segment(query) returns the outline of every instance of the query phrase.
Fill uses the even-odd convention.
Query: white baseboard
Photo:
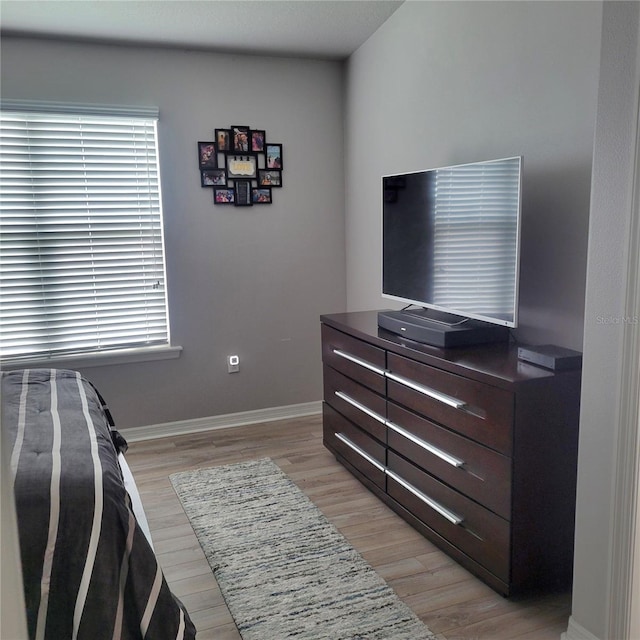
[[[569,617],[568,630],[561,635],[561,640],[602,640],[577,623],[573,617]]]
[[[215,416],[158,424],[135,427],[119,430],[128,442],[134,442],[165,437],[182,435],[260,423],[320,414],[322,405],[321,401],[311,402]]]

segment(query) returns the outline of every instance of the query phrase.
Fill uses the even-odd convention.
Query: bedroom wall
[[[535,343],[553,343],[582,350],[590,178],[599,66],[601,4],[597,2],[524,2],[406,2],[348,61],[346,83],[346,174],[347,302],[349,310],[387,308],[400,305],[380,297],[381,196],[381,175],[517,155],[524,155],[523,208],[519,340]]]
[[[82,44],[6,37],[1,40],[2,98],[154,106],[160,108],[159,137],[165,230],[167,274],[172,343],[184,347],[180,359],[80,369],[103,391],[120,429],[317,401],[321,398],[319,314],[345,309],[343,122],[343,69],[339,62],[245,56],[165,49]],[[196,141],[212,139],[214,128],[244,125],[265,129],[269,140],[284,143],[283,189],[274,190],[273,205],[240,209],[213,205],[212,190],[201,188],[196,161]],[[239,354],[242,368],[237,374],[227,374],[226,355]]]

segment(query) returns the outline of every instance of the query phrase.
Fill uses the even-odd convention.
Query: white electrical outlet
[[[229,355],[227,357],[228,373],[232,373],[239,372],[240,368],[239,355]]]

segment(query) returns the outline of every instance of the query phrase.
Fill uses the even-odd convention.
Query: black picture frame
[[[227,186],[227,176],[225,168],[217,168],[215,169],[209,169],[201,171],[201,187],[223,187]]]
[[[213,129],[214,141],[198,141],[198,159],[201,187],[213,188],[214,204],[231,204],[237,206],[250,206],[254,204],[271,204],[273,200],[272,189],[283,187],[283,143],[267,143],[266,129],[256,129],[243,125],[232,125],[227,127]]]
[[[274,169],[259,169],[257,178],[258,186],[259,187],[282,188],[282,171]]]
[[[214,134],[218,151],[221,152],[227,152],[231,151],[231,129],[215,129]]]
[[[254,205],[267,204],[272,204],[272,192],[270,187],[254,187],[251,191],[251,200]]]
[[[198,161],[200,170],[217,168],[217,152],[215,144],[213,141],[198,141]]]
[[[241,180],[248,179],[254,179],[257,177],[258,165],[258,160],[256,154],[229,154],[227,158],[226,166],[228,179],[237,179]]]
[[[233,188],[225,187],[214,187],[214,204],[225,205],[235,205],[235,191]]]
[[[251,180],[235,180],[235,206],[252,206],[251,187]]]
[[[232,125],[231,129],[230,152],[234,154],[239,155],[250,153],[251,145],[251,131],[249,126]]]
[[[252,129],[250,132],[250,148],[251,152],[256,153],[264,153],[265,149],[266,139],[266,130]]]
[[[284,166],[283,159],[283,145],[279,143],[267,143],[265,146],[266,169],[271,169],[282,170]]]

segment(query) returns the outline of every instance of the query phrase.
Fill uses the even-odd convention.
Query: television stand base
[[[509,329],[502,326],[470,319],[463,323],[449,324],[422,316],[410,311],[379,311],[378,316],[378,326],[388,331],[418,342],[444,348],[466,346],[494,342],[509,342]]]

